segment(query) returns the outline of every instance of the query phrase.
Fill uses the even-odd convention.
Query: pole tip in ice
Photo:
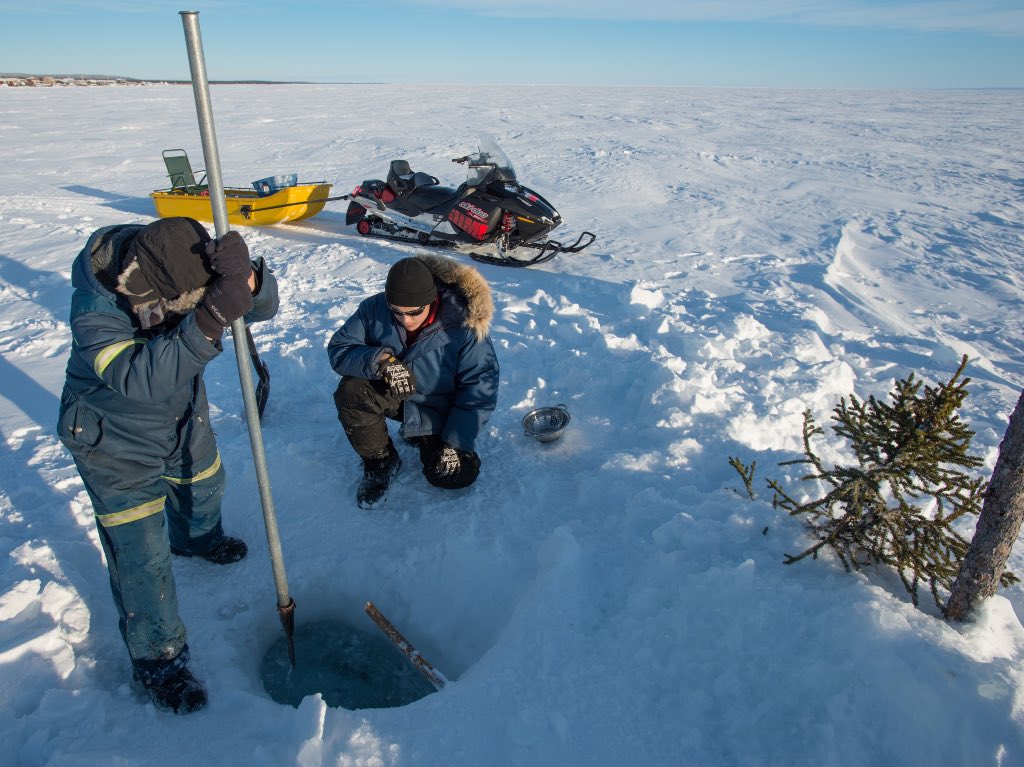
[[[294,645],[294,619],[295,603],[293,598],[289,597],[289,604],[277,607],[286,639],[289,660],[292,668],[295,668],[296,663]]]

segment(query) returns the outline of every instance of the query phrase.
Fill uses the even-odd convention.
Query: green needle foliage
[[[819,498],[801,503],[774,479],[767,482],[774,494],[773,505],[805,520],[817,542],[798,555],[786,555],[785,564],[792,564],[827,548],[834,552],[848,571],[872,564],[893,566],[917,606],[920,584],[927,584],[940,610],[946,609],[939,590],[950,591],[970,543],[952,527],[959,518],[980,513],[987,482],[973,475],[983,460],[968,453],[973,434],[956,414],[968,394],[969,378],[961,378],[967,364],[966,355],[951,379],[935,388],[923,385],[912,375],[896,383],[888,403],[874,399],[843,398],[833,411],[834,434],[849,441],[858,465],[826,467],[812,446],[812,439],[825,433],[806,410],[803,425],[804,458],[780,463],[784,465],[806,465],[810,470],[800,479],[823,482],[826,492]],[[752,470],[741,470],[741,462],[730,460],[749,488]],[[1011,572],[1003,575],[1003,585],[1017,581]]]

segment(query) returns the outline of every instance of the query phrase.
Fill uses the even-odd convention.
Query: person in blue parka
[[[496,406],[499,383],[499,365],[488,332],[494,309],[490,288],[478,270],[443,257],[423,256],[398,260],[389,270],[384,291],[364,300],[350,319],[334,333],[327,347],[331,366],[342,378],[334,396],[338,416],[349,441],[363,462],[363,477],[357,490],[357,502],[361,508],[372,508],[385,500],[390,481],[402,464],[384,419],[401,421],[400,436],[418,446],[424,477],[434,486],[448,489],[463,488],[475,482],[482,464],[476,450],[476,440]]]
[[[58,435],[72,455],[91,500],[118,613],[120,630],[132,661],[133,673],[157,706],[184,714],[206,705],[206,692],[188,669],[189,653],[171,567],[171,554],[200,557],[217,564],[235,563],[248,553],[244,541],[223,534],[220,504],[225,485],[225,473],[211,427],[203,374],[206,365],[222,352],[222,332],[239,316],[254,322],[272,317],[278,309],[277,283],[262,259],[252,262],[244,240],[234,231],[215,241],[201,224],[189,218],[167,218],[145,225],[113,225],[94,232],[73,264],[71,311],[72,346],[59,412]]]

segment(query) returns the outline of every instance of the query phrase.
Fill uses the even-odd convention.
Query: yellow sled
[[[292,177],[289,185],[276,186],[274,177],[253,183],[262,190],[226,187],[224,191],[229,223],[233,225],[248,226],[265,226],[308,218],[320,212],[329,196],[331,184],[325,182],[297,184]],[[214,220],[205,174],[198,184],[184,150],[165,150],[163,154],[171,182],[171,189],[153,191],[150,196],[153,200],[158,218],[183,216],[209,222]]]

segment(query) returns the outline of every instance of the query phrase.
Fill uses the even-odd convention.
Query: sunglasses
[[[401,317],[405,316],[410,317],[415,317],[420,315],[427,309],[429,305],[425,305],[409,311],[403,311],[399,310],[394,307],[389,305],[391,312],[396,316]]]

